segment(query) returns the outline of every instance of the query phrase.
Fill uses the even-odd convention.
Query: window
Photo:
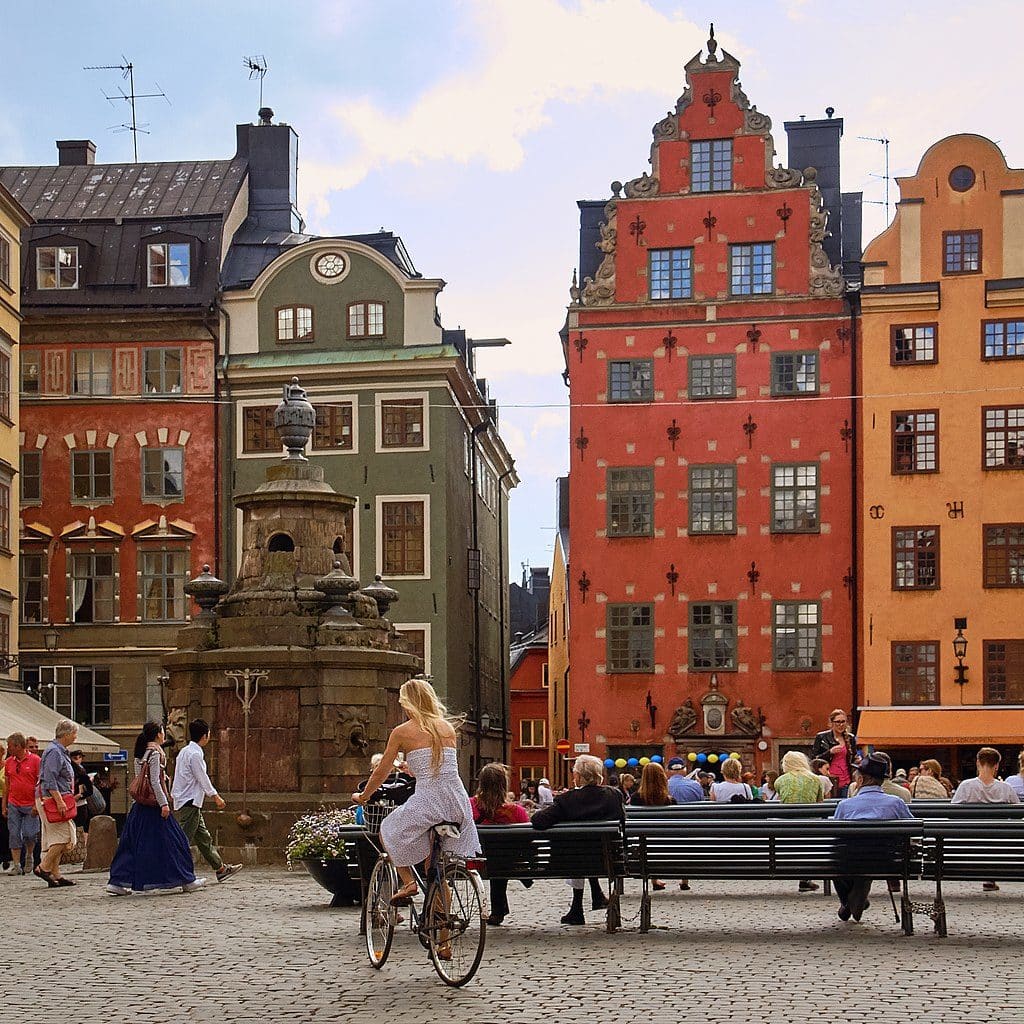
[[[20,368],[21,372],[20,390],[22,395],[37,395],[39,391],[41,357],[39,352],[30,352],[22,351]]]
[[[654,491],[653,468],[649,467],[608,468],[606,481],[607,499],[607,528],[609,537],[626,537],[651,536],[653,532],[653,511]]]
[[[984,675],[985,693],[984,700],[986,704],[1024,704],[1024,640],[984,640]]]
[[[11,286],[11,243],[7,236],[0,232],[0,283],[10,288]]]
[[[275,406],[260,406],[258,407],[244,407],[243,412],[243,453],[256,454],[281,453],[282,445],[274,423]]]
[[[55,666],[25,667],[24,680],[26,685],[48,695],[47,701],[54,710],[63,716],[90,726],[110,725],[110,673],[108,667],[75,667],[63,665]]]
[[[689,377],[689,387],[688,394],[691,399],[735,398],[735,356],[705,356],[701,357],[691,356],[688,361]]]
[[[1024,358],[1024,320],[1015,321],[984,321],[982,327],[982,355],[984,359],[997,359]]]
[[[939,527],[894,527],[892,532],[893,590],[939,589]]]
[[[108,450],[75,450],[71,452],[72,500],[93,501],[112,501],[112,452]]]
[[[385,315],[384,304],[380,302],[359,302],[348,305],[348,338],[382,337],[385,335]]]
[[[963,273],[973,273],[981,271],[981,231],[964,231],[962,232],[944,232],[944,272],[948,274]]]
[[[1024,469],[1024,406],[1013,406],[1009,407],[987,407],[982,410],[983,422],[983,465],[985,469]]]
[[[723,191],[732,189],[732,163],[733,151],[732,140],[710,140],[694,142],[691,146],[691,192]]]
[[[36,271],[37,287],[41,290],[60,290],[77,289],[79,282],[79,255],[77,247],[56,246],[58,247],[41,247],[36,250]]]
[[[281,308],[276,311],[277,333],[277,341],[309,341],[314,339],[313,322],[313,309],[308,306],[290,306]]]
[[[649,295],[652,300],[688,298],[692,296],[692,260],[693,250],[689,248],[677,249],[653,249],[649,251]]]
[[[11,408],[10,404],[11,390],[11,360],[9,355],[5,352],[0,351],[0,418],[11,423]]]
[[[11,485],[9,479],[0,479],[0,551],[11,552]]]
[[[788,396],[808,394],[816,394],[818,390],[818,353],[813,351],[807,352],[789,352],[773,353],[771,359],[771,394],[778,396]]]
[[[425,574],[425,510],[423,501],[385,501],[381,503],[382,525],[382,545],[383,553],[382,576],[412,576]]]
[[[0,614],[0,655],[7,656],[10,652],[10,616],[7,614]],[[14,666],[10,666],[2,671],[10,672],[10,668]]]
[[[525,719],[520,721],[520,747],[546,747],[546,719]]]
[[[689,607],[689,665],[691,670],[700,671],[722,670],[734,672],[737,668],[737,609],[734,603],[691,603]]]
[[[819,511],[818,464],[786,464],[772,466],[772,510],[771,529],[772,533],[789,532],[819,532]]]
[[[609,402],[650,402],[654,399],[653,380],[653,364],[651,360],[617,360],[609,362]]]
[[[773,612],[773,666],[775,671],[821,671],[821,637],[820,604],[816,602],[775,602]]]
[[[774,243],[754,243],[748,244],[730,245],[730,290],[732,295],[752,295],[771,294],[774,290],[773,268],[774,260]]]
[[[422,673],[426,671],[426,631],[422,629],[410,629],[402,627],[396,627],[406,646],[407,652],[417,658],[417,670]]]
[[[72,386],[74,394],[85,396],[105,396],[111,394],[111,364],[112,358],[110,350],[75,350],[73,354],[73,379]]]
[[[654,672],[654,641],[653,604],[610,604],[607,613],[607,662],[606,671],[610,673],[641,672]]]
[[[181,370],[182,350],[178,348],[151,348],[145,350],[145,389],[148,394],[180,394],[182,390],[182,375]]]
[[[117,557],[112,553],[91,552],[86,554],[73,553],[70,558],[71,610],[71,621],[77,623],[114,622],[114,600],[116,581],[115,562]]]
[[[420,448],[424,446],[423,435],[424,401],[415,397],[414,399],[389,399],[380,401],[381,415],[381,448]]]
[[[184,472],[184,450],[180,448],[143,448],[142,453],[143,499],[181,500],[183,496]]]
[[[689,466],[689,533],[694,534],[731,534],[736,532],[736,468],[732,465]]]
[[[22,505],[41,503],[41,490],[42,454],[40,450],[21,451],[20,460],[20,501]]]
[[[24,623],[40,623],[44,621],[44,584],[46,563],[44,553],[33,553],[20,555],[20,621]]]
[[[148,269],[147,282],[150,287],[187,287],[190,283],[190,245],[186,243],[158,243],[147,245],[148,261]]]
[[[892,416],[892,474],[930,473],[938,471],[938,410],[894,412]]]
[[[541,687],[545,689],[549,688],[549,666],[546,661],[542,666],[542,672]],[[555,614],[557,615],[557,610]],[[556,629],[555,633],[557,633]]]
[[[938,668],[938,643],[930,641],[922,642],[910,642],[898,641],[892,643],[892,704],[899,705],[938,704],[937,672]]]
[[[351,450],[353,446],[353,433],[352,428],[353,408],[351,403],[340,403],[328,405],[315,405],[316,421],[312,438],[312,450]]]
[[[893,365],[909,365],[927,363],[935,363],[937,359],[937,325],[933,324],[894,326],[891,332],[891,361]]]
[[[983,530],[983,583],[985,587],[1024,587],[1024,523],[1010,524],[984,525]]]
[[[141,609],[143,621],[183,621],[186,617],[187,605],[184,587],[188,577],[188,553],[184,551],[162,551],[143,551],[140,555]]]

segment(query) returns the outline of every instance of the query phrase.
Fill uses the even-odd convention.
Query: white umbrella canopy
[[[15,732],[35,736],[40,742],[40,748],[44,749],[53,740],[55,725],[64,717],[27,694],[0,689],[0,741],[6,742],[6,737]],[[80,726],[74,747],[86,753],[99,754],[118,751],[119,745],[85,726]]]

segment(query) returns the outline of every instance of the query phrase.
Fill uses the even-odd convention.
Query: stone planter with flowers
[[[331,907],[354,906],[361,904],[361,891],[358,872],[353,876],[357,859],[355,846],[357,839],[351,828],[356,824],[354,810],[323,807],[296,820],[289,833],[285,852],[290,867],[297,862],[301,862],[309,874],[333,896]]]

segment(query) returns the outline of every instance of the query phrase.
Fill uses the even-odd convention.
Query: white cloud
[[[677,16],[663,14],[643,0],[582,0],[571,5],[553,0],[477,0],[466,6],[481,44],[474,67],[448,75],[427,88],[397,113],[385,109],[370,96],[350,97],[328,109],[328,118],[339,132],[338,152],[304,160],[302,178],[306,206],[320,216],[325,216],[330,192],[353,187],[375,170],[394,163],[479,162],[494,172],[510,172],[523,164],[525,138],[550,124],[554,102],[578,104],[596,97],[645,92],[674,97],[682,78],[680,64],[703,46],[707,29]]]

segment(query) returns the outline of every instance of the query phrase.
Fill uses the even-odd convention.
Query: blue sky
[[[510,557],[514,579],[520,563],[549,564],[554,522],[554,478],[568,468],[567,411],[558,338],[577,252],[577,198],[606,198],[611,180],[632,178],[646,168],[651,126],[673,105],[683,86],[683,64],[704,44],[706,11],[715,9],[717,38],[743,63],[741,79],[750,101],[772,117],[779,162],[785,161],[784,120],[820,116],[829,104],[845,119],[843,187],[881,200],[882,148],[857,136],[889,136],[892,175],[912,173],[927,145],[948,134],[971,130],[1000,142],[1011,165],[1024,165],[1024,122],[1019,115],[1019,41],[1024,33],[1024,4],[1009,0],[974,3],[866,0],[855,7],[798,0],[744,0],[726,5],[650,0],[444,0],[433,2],[293,0],[179,0],[176,4],[80,0],[55,14],[27,4],[12,5],[3,15],[4,32],[17,41],[6,57],[6,94],[0,108],[0,164],[55,162],[57,138],[93,138],[103,163],[131,159],[130,135],[108,131],[128,115],[102,98],[121,83],[116,72],[81,71],[83,65],[135,61],[138,92],[165,90],[171,101],[145,100],[139,117],[153,133],[140,138],[140,158],[161,160],[227,157],[234,151],[234,124],[255,119],[259,91],[241,64],[246,54],[265,54],[270,64],[264,100],[300,134],[300,202],[312,231],[346,234],[385,227],[401,234],[421,272],[447,280],[440,304],[443,321],[479,337],[508,336],[514,346],[481,355],[482,369],[502,407],[502,431],[524,478],[511,504]],[[865,242],[885,224],[882,206],[865,206]]]

